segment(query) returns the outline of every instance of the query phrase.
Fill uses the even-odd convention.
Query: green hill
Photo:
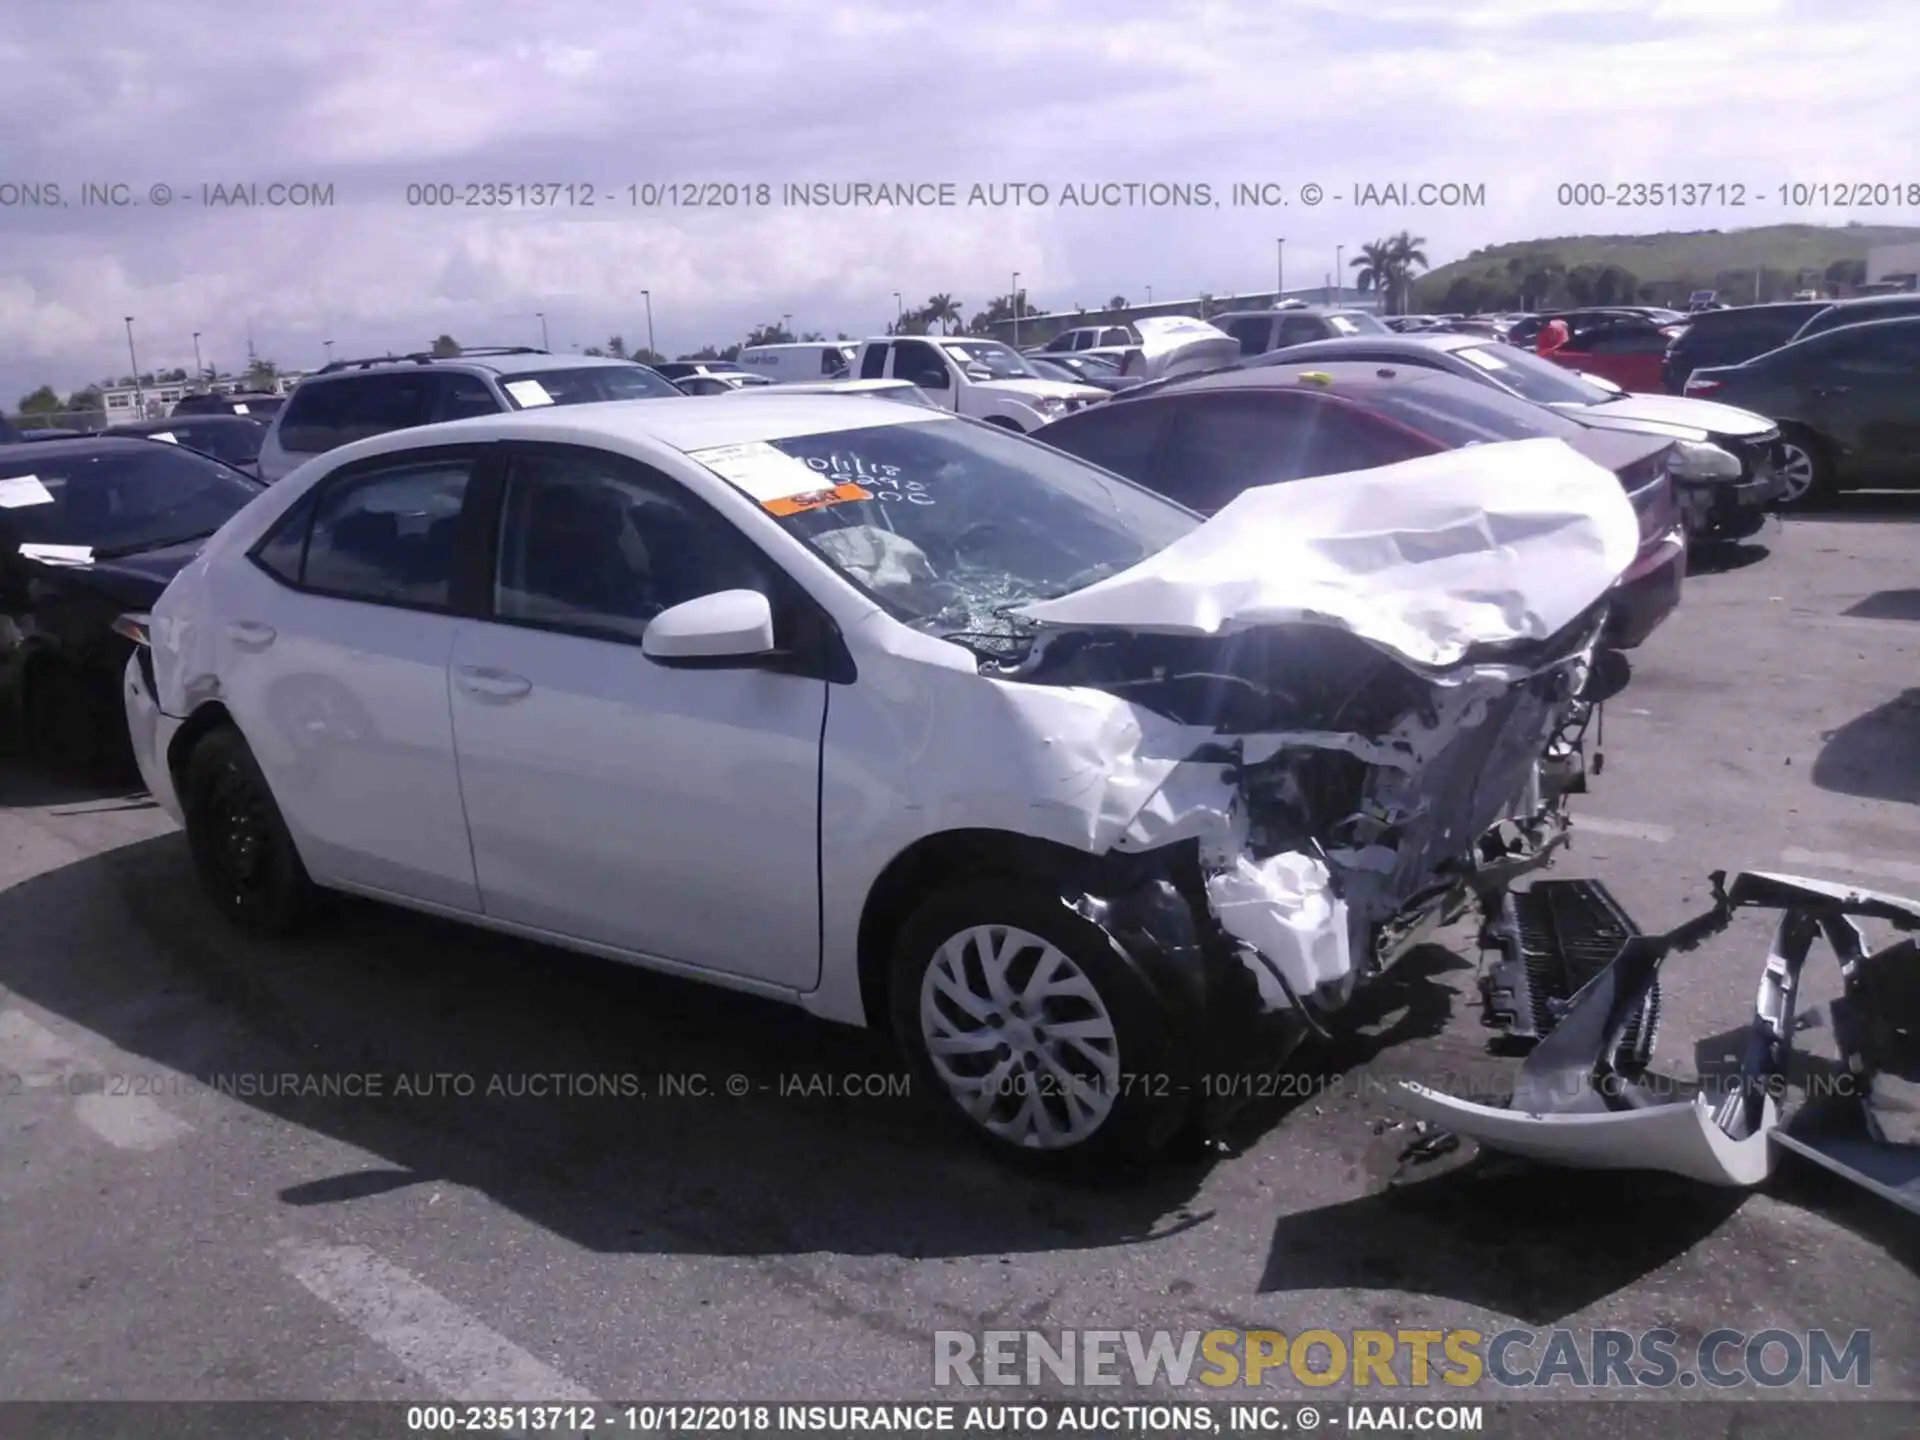
[[[1920,227],[1855,224],[1840,226],[1785,224],[1742,229],[1626,235],[1572,235],[1490,246],[1424,274],[1414,284],[1414,308],[1432,311],[1468,311],[1599,303],[1683,304],[1691,290],[1713,288],[1735,303],[1753,301],[1758,276],[1758,299],[1780,301],[1802,287],[1832,290],[1863,280],[1868,249],[1920,240]]]

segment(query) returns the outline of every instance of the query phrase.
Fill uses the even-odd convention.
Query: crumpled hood
[[[974,388],[992,393],[1006,394],[1029,404],[1034,399],[1054,399],[1084,403],[1106,399],[1108,392],[1091,386],[1041,379],[1007,379],[974,382]]]
[[[1023,607],[1018,614],[1060,629],[1212,636],[1272,625],[1322,625],[1346,630],[1416,665],[1439,668],[1457,664],[1473,646],[1544,640],[1557,634],[1602,599],[1637,556],[1640,533],[1635,513],[1615,474],[1555,438],[1473,446],[1391,466],[1250,488],[1195,530],[1138,565],[1078,591]]]
[[[1634,393],[1624,397],[1574,411],[1582,420],[1616,418],[1626,420],[1643,420],[1694,428],[1716,434],[1743,438],[1759,435],[1776,427],[1771,419],[1736,407],[1708,401],[1656,394]]]

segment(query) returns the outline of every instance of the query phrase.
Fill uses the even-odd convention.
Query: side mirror
[[[701,596],[665,610],[649,623],[642,637],[642,654],[663,665],[695,668],[743,665],[775,654],[774,625],[771,604],[766,596],[753,590],[725,590]]]
[[[948,377],[945,371],[930,369],[916,374],[913,383],[924,388],[948,388]]]

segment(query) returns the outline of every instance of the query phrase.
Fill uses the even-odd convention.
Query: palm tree
[[[1109,298],[1106,309],[1116,312],[1127,310],[1128,306],[1128,299],[1123,295],[1117,294]]]
[[[1393,255],[1390,241],[1378,240],[1361,246],[1359,255],[1348,263],[1358,271],[1355,284],[1362,292],[1371,290],[1386,294],[1392,285]]]
[[[1413,269],[1428,269],[1429,263],[1422,247],[1426,242],[1425,237],[1414,237],[1405,229],[1388,239],[1390,299],[1397,302],[1394,313],[1405,313],[1410,296]]]
[[[619,335],[614,335],[606,342],[605,351],[608,356],[620,359],[628,358],[627,348],[623,337]]]
[[[933,294],[919,313],[920,317],[929,327],[938,323],[943,335],[952,333],[952,327],[960,323],[963,319],[960,303],[948,293]]]

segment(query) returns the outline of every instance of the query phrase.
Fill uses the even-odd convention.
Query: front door
[[[828,693],[825,679],[767,669],[665,668],[642,653],[640,639],[653,615],[699,595],[742,587],[783,594],[771,564],[732,527],[669,478],[628,459],[582,447],[514,446],[506,477],[489,618],[463,623],[450,658],[455,744],[482,904],[488,916],[636,954],[808,990],[818,982],[820,749]]]

